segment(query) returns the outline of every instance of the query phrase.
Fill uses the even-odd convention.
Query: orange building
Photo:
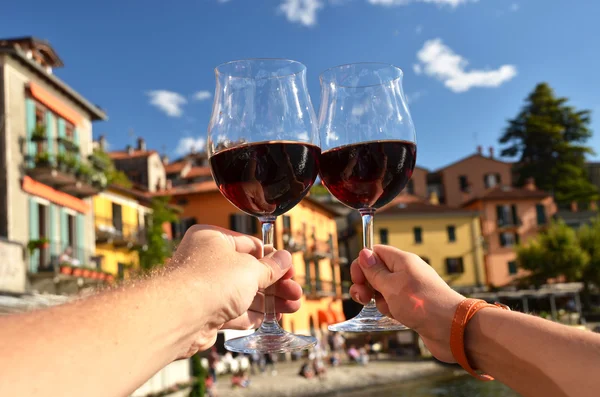
[[[336,214],[333,210],[310,198],[306,198],[286,214],[277,218],[275,230],[275,249],[288,249],[292,254],[296,274],[295,279],[303,286],[304,294],[301,309],[296,313],[284,316],[281,323],[286,330],[303,334],[314,333],[325,329],[328,324],[344,320],[341,297],[342,293],[337,242]],[[172,203],[182,208],[181,222],[173,225],[173,235],[175,239],[181,238],[187,229],[194,224],[209,224],[260,237],[260,227],[257,219],[240,211],[224,198],[211,178],[210,180],[174,186],[163,194],[172,196]],[[183,178],[190,174],[204,174],[199,167],[187,167]],[[167,165],[167,169],[179,174],[174,165]]]
[[[556,205],[550,193],[537,189],[533,180],[531,178],[523,188],[500,186],[490,190],[466,203],[464,207],[475,210],[480,213],[482,232],[487,248],[485,257],[486,267],[487,284],[493,286],[503,286],[510,283],[516,278],[523,275],[524,271],[517,267],[515,248],[517,244],[525,242],[536,235],[540,230],[548,224],[551,218],[557,211]]]

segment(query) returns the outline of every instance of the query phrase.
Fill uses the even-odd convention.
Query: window
[[[496,206],[497,216],[497,222],[498,226],[502,227],[507,226],[517,226],[519,223],[516,205],[500,205]]]
[[[257,219],[248,215],[242,214],[230,214],[230,228],[231,230],[246,234],[258,234]]]
[[[72,124],[65,120],[65,136],[68,140],[73,141],[74,139],[74,127]]]
[[[290,233],[291,231],[291,217],[287,215],[283,215],[283,225],[284,233],[286,232]]]
[[[547,220],[544,205],[542,204],[537,204],[536,207],[536,212],[537,224],[540,225],[545,225],[547,222]]]
[[[463,261],[462,257],[458,257],[460,258],[446,258],[446,266],[447,274],[462,274],[464,271],[463,265]]]
[[[388,239],[388,229],[381,229],[380,228],[379,233],[380,244],[389,244]]]
[[[118,277],[119,279],[123,279],[125,275],[125,269],[126,265],[124,263],[118,262]]]
[[[112,203],[112,223],[114,228],[118,231],[122,233],[123,231],[122,209],[122,206],[118,204]]]
[[[311,263],[310,259],[306,258],[305,259],[305,288],[309,288],[310,290],[311,282]]]
[[[468,179],[466,175],[463,175],[459,176],[459,183],[460,191],[463,192],[468,193],[469,191],[469,184]]]
[[[449,225],[448,227],[447,225],[448,241],[451,242],[455,242],[456,240],[455,226],[453,225]]]
[[[499,173],[489,173],[484,175],[484,184],[486,189],[492,188],[500,184],[501,182],[501,178]]]
[[[67,224],[68,242],[68,246],[72,248],[73,252],[76,252],[77,247],[76,234],[76,219],[74,215],[68,214],[67,217]]]
[[[514,275],[517,274],[518,270],[518,268],[517,261],[512,260],[514,261],[508,261],[508,270],[510,275]]]
[[[38,125],[45,126],[46,124],[46,114],[47,110],[40,104],[36,102],[35,109],[35,118],[36,126]]]
[[[520,239],[518,233],[507,232],[503,232],[501,233],[500,234],[500,245],[503,247],[510,247],[519,244]]]
[[[422,242],[422,228],[420,227],[416,227],[413,229],[415,245],[416,244],[421,244]]]
[[[409,194],[414,194],[414,184],[413,180],[409,180],[406,187],[406,192]]]

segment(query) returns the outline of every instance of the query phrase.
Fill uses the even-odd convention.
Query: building
[[[157,151],[153,150],[148,150],[144,138],[137,138],[137,147],[128,146],[122,151],[110,151],[109,155],[117,169],[124,172],[134,185],[135,187],[152,192],[165,190],[167,181],[165,169],[163,162]]]
[[[515,246],[528,240],[538,234],[538,232],[546,226],[557,211],[556,205],[550,193],[537,189],[533,180],[531,178],[523,188],[518,188],[507,186],[499,186],[486,192],[481,196],[472,198],[465,204],[465,208],[477,211],[481,214],[481,226],[486,248],[485,262],[486,266],[487,284],[491,286],[504,286],[512,282],[515,278],[524,275],[524,271],[518,268],[516,260]]]
[[[97,267],[94,256],[95,244],[91,197],[105,188],[106,178],[101,169],[96,168],[88,159],[92,154],[92,122],[107,119],[104,111],[86,99],[52,73],[53,69],[63,67],[63,62],[48,42],[31,37],[0,40],[0,235],[7,243],[13,259],[10,276],[4,276],[3,284],[11,291],[24,292],[27,281],[32,290],[52,293],[77,291],[81,286],[74,277],[57,274],[60,263],[67,262],[77,267]],[[15,249],[22,252],[20,256],[14,253]]]
[[[107,190],[94,197],[95,230],[96,242],[96,253],[102,270],[122,278],[139,269],[139,257],[137,249],[146,245],[146,225],[149,224],[151,213],[151,196],[144,192],[111,184]]]
[[[301,284],[305,292],[301,309],[296,313],[283,316],[282,325],[288,331],[306,334],[326,328],[327,324],[344,320],[341,301],[342,291],[337,240],[336,213],[328,207],[308,197],[287,213],[277,219],[275,231],[275,249],[288,249],[292,253],[297,281]],[[181,238],[187,229],[194,224],[209,224],[260,237],[260,227],[257,219],[241,212],[222,196],[214,181],[210,179],[205,181],[178,185],[160,194],[172,196],[172,203],[182,208],[181,222],[174,224],[173,238]]]
[[[558,211],[556,216],[564,221],[569,226],[575,229],[578,229],[582,226],[589,223],[598,216],[598,206],[599,202],[591,201],[593,202],[586,202],[572,203],[559,205]],[[586,165],[586,169],[588,176],[590,182],[600,191],[600,163],[596,162],[588,162]]]
[[[483,156],[482,147],[478,147],[478,151],[474,154],[428,174],[427,177],[428,193],[436,193],[441,203],[453,207],[458,207],[473,197],[482,196],[487,190],[501,185],[512,186],[512,164],[495,159],[493,148],[489,148],[489,156]]]
[[[378,244],[388,244],[416,254],[436,270],[449,285],[460,292],[469,293],[483,287],[485,283],[484,251],[478,212],[470,209],[449,207],[438,203],[435,197],[428,201],[412,197],[401,197],[377,212],[375,219],[374,241]]]

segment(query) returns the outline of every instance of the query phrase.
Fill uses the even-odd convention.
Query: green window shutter
[[[77,259],[79,259],[84,266],[87,262],[87,259],[84,254],[85,240],[84,234],[85,232],[85,216],[82,214],[76,214],[76,242],[77,246],[75,251]]]
[[[50,112],[46,112],[46,125],[47,145],[47,149],[51,159],[56,155],[55,147],[56,140],[55,125],[56,127],[55,120],[55,116]]]
[[[69,241],[68,232],[68,215],[64,208],[60,208],[60,245],[59,249],[61,253],[68,247],[68,239]]]
[[[57,239],[55,238],[56,228],[57,215],[58,213],[56,205],[50,203],[49,210],[49,233],[48,235],[50,239],[50,255],[59,255],[57,244]]]
[[[60,138],[64,138],[65,136],[65,120],[61,118],[58,118],[58,132],[57,137]],[[64,146],[61,141],[58,145],[58,153],[63,154],[65,151]]]
[[[37,201],[30,197],[29,200],[29,236],[30,240],[35,240],[39,239],[39,210]],[[30,255],[30,272],[36,272],[39,264],[39,250],[34,250]]]
[[[79,161],[80,159],[81,148],[80,141],[79,132],[77,128],[74,128],[73,135],[73,141],[78,148],[79,148],[75,156]]]
[[[27,98],[26,101],[26,154],[28,157],[27,163],[28,167],[33,167],[33,158],[35,155],[36,147],[35,143],[31,141],[31,137],[36,124],[35,109],[35,102],[31,99]]]

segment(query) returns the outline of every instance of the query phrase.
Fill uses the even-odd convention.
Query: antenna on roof
[[[129,128],[128,132],[128,136],[130,140],[131,146],[133,147],[135,143],[135,133],[133,128]]]

